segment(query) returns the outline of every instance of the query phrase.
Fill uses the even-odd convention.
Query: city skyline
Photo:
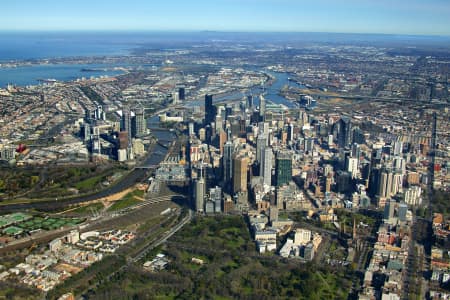
[[[2,7],[5,13],[0,22],[0,31],[38,31],[95,30],[148,31],[196,31],[201,30],[263,32],[318,32],[402,34],[413,35],[450,35],[450,21],[447,17],[450,12],[450,5],[445,0],[434,0],[425,2],[418,0],[408,1],[400,0],[393,2],[387,1],[351,0],[344,3],[328,0],[320,0],[312,2],[285,0],[280,1],[270,0],[257,1],[253,0],[238,1],[234,0],[221,0],[211,3],[201,0],[185,2],[181,1],[172,1],[161,3],[150,3],[140,0],[131,0],[124,4],[118,1],[54,1],[46,0],[37,2],[26,0],[25,1],[4,3]]]

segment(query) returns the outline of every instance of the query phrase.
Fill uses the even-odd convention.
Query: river
[[[260,85],[253,87],[249,89],[244,92],[241,90],[235,91],[222,96],[217,96],[213,98],[214,103],[222,102],[235,101],[239,101],[246,95],[252,94],[254,97],[254,104],[259,106],[259,96],[264,92],[265,94],[264,96],[267,102],[275,104],[280,104],[285,106],[289,108],[293,108],[296,106],[291,101],[279,95],[281,89],[288,84],[295,87],[304,88],[301,84],[288,80],[291,74],[284,72],[279,72],[265,71],[263,72],[269,75],[273,78],[273,83],[269,85],[265,86],[265,92]],[[204,99],[199,99],[197,100],[189,101],[186,103],[186,107],[199,106],[204,106]]]

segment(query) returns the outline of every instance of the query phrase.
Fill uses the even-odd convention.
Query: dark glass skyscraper
[[[341,117],[341,118],[337,123],[337,135],[338,143],[339,147],[344,148],[349,146],[352,142],[353,136],[351,120],[347,117]]]
[[[209,124],[215,120],[216,110],[215,106],[213,104],[213,96],[211,95],[206,94],[205,97],[205,124]]]
[[[275,176],[276,186],[280,186],[289,183],[289,182],[292,178],[292,159],[290,153],[286,152],[279,152],[276,157]]]

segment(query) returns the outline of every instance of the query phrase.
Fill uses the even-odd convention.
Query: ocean
[[[212,42],[227,43],[239,43],[260,45],[266,43],[279,43],[300,46],[312,43],[370,45],[382,45],[386,47],[400,47],[423,45],[438,47],[450,45],[450,37],[407,36],[324,33],[278,33],[218,32],[93,32],[4,32],[0,31],[0,88],[10,84],[22,86],[38,84],[37,79],[55,79],[63,81],[72,80],[77,78],[106,75],[115,76],[119,72],[81,72],[82,68],[96,68],[96,65],[72,65],[66,64],[52,65],[26,66],[14,68],[3,68],[1,64],[13,61],[27,61],[32,62],[39,59],[124,55],[128,55],[139,49],[173,49]],[[107,68],[112,66],[98,66],[102,68]]]

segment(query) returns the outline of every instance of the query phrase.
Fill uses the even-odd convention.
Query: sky
[[[450,35],[450,0],[119,0],[14,0],[1,3],[0,31],[30,30],[45,31],[84,30],[165,31],[196,31],[200,30],[223,31],[315,32],[370,33],[425,35]]]

